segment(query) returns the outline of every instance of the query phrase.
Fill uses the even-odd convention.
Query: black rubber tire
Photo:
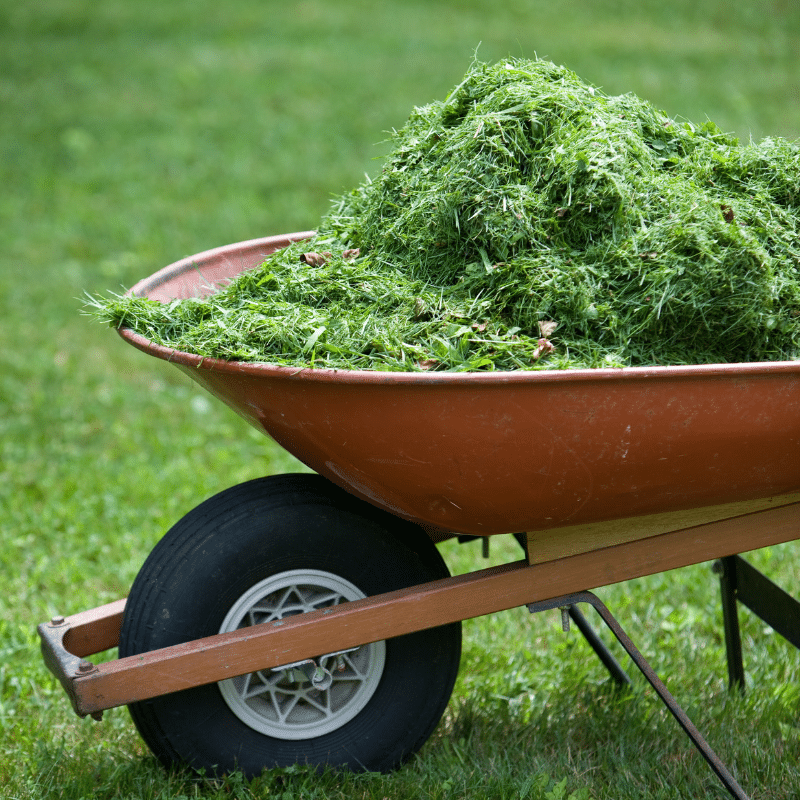
[[[217,633],[229,609],[248,588],[275,574],[294,569],[317,569],[340,575],[368,596],[448,576],[448,570],[438,551],[423,530],[352,497],[319,476],[299,474],[263,478],[235,486],[205,501],[174,525],[148,557],[132,587],[126,607],[118,650],[121,658]],[[416,752],[431,735],[447,706],[458,671],[461,647],[461,623],[387,640],[384,672],[370,700],[357,716],[338,729],[301,742],[271,737],[244,724],[225,702],[216,683],[129,705],[131,716],[143,740],[166,767],[183,764],[216,775],[238,770],[251,777],[268,767],[304,764],[349,768],[355,771],[386,771],[396,768]]]

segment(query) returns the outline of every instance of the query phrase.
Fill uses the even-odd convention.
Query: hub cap
[[[315,684],[310,680],[309,671],[294,667],[278,670],[264,670],[220,682],[219,688],[227,704],[240,720],[258,732],[277,738],[295,740],[314,738],[338,729],[356,716],[372,697],[381,679],[385,661],[386,642],[380,641],[340,654],[325,655],[314,659],[317,666],[330,673],[332,680]],[[236,601],[225,618],[219,632],[224,633],[257,624],[266,623],[366,597],[355,585],[333,573],[307,569],[279,573],[256,584]]]

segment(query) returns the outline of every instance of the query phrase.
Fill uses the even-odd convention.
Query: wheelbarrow
[[[394,769],[419,749],[435,728],[448,702],[460,662],[460,621],[514,607],[558,608],[590,635],[576,604],[593,604],[734,798],[746,796],[605,607],[589,589],[800,538],[800,362],[556,371],[463,373],[338,371],[222,361],[170,350],[123,328],[121,337],[144,352],[170,362],[317,473],[270,476],[232,487],[207,500],[176,523],[151,552],[125,600],[39,625],[45,661],[67,690],[77,714],[100,718],[104,710],[126,704],[145,742],[164,764],[184,763],[198,769],[256,774],[266,767],[302,763],[366,770]],[[160,301],[205,295],[290,242],[311,236],[305,232],[244,242],[204,252],[173,264],[137,284],[131,292]],[[454,536],[482,538],[513,533],[524,547],[524,559],[452,578],[435,544]],[[120,658],[96,665],[86,657],[118,646]],[[625,674],[595,639],[596,648],[619,680]]]

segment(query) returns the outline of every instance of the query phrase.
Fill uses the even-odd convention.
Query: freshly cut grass
[[[338,369],[425,370],[537,369],[783,360],[800,358],[800,143],[771,138],[742,146],[710,122],[700,125],[673,120],[636,95],[609,96],[550,61],[508,59],[493,65],[475,63],[445,100],[414,109],[405,127],[393,134],[394,147],[378,176],[335,200],[312,240],[281,250],[210,298],[161,304],[128,296],[89,301],[94,314],[117,326],[129,327],[158,343],[208,357]]]

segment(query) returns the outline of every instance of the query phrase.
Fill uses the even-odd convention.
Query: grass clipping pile
[[[508,60],[492,65],[476,63],[446,100],[415,109],[404,127],[393,134],[394,147],[378,176],[336,200],[312,239],[280,251],[209,298],[160,303],[129,297],[115,297],[95,303],[95,313],[114,325],[129,327],[157,343],[208,357],[321,368],[388,370],[522,370],[783,360],[800,358],[800,143],[773,138],[742,146],[708,122],[702,125],[673,120],[634,95],[608,96],[567,70],[542,60]]]

